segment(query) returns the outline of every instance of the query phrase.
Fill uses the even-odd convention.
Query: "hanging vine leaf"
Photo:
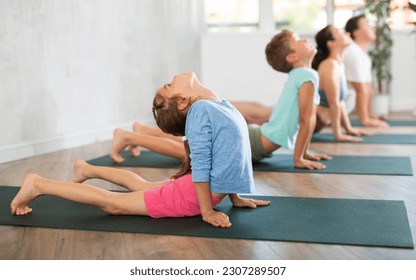
[[[391,30],[388,24],[388,20],[391,13],[390,0],[366,0],[365,10],[367,14],[375,17],[376,21],[376,39],[374,47],[369,53],[372,61],[372,67],[375,72],[377,80],[377,87],[378,93],[383,93],[383,82],[389,83],[392,78],[389,65],[390,65],[390,60],[393,41],[391,35]]]

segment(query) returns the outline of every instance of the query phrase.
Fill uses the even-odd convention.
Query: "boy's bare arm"
[[[229,218],[226,214],[214,210],[212,204],[211,199],[211,195],[209,186],[209,182],[195,182],[194,184],[196,193],[201,211],[202,219],[206,222],[212,225],[222,227],[230,227],[231,225]]]
[[[300,87],[298,95],[299,95],[299,129],[295,145],[294,154],[294,161],[295,167],[301,168],[312,169],[322,169],[326,167],[326,166],[319,162],[311,161],[305,158],[304,155],[307,154],[307,151],[311,138],[315,126],[316,118],[316,107],[313,102],[314,96],[314,85],[310,82],[306,82]]]

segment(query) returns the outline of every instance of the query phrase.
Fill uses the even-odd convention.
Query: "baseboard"
[[[97,142],[111,140],[112,138],[114,129],[118,127],[128,129],[130,130],[133,123],[133,121],[128,123],[104,128],[89,131],[81,133],[74,134],[44,139],[36,141],[0,147],[0,164],[21,159],[48,153],[77,147],[90,144]],[[144,123],[150,124],[152,120],[145,120]]]
[[[415,100],[403,99],[394,99],[396,100],[391,100],[390,110],[393,112],[398,111],[414,111],[416,108],[416,102],[413,101]]]

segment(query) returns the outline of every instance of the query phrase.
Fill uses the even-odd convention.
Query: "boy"
[[[318,75],[316,71],[311,68],[311,63],[316,52],[315,48],[309,44],[308,40],[299,40],[292,31],[284,30],[273,37],[266,47],[266,58],[271,67],[277,71],[290,74],[278,102],[275,106],[269,121],[261,126],[251,125],[249,127],[252,158],[254,162],[271,156],[271,153],[281,147],[294,149],[294,164],[296,168],[317,169],[324,169],[326,166],[317,160],[331,160],[330,156],[322,154],[312,154],[308,153],[309,146],[311,137],[315,127],[316,117],[316,107],[319,103],[320,98],[318,92]]]

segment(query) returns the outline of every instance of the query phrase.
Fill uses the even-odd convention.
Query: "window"
[[[274,19],[276,23],[276,27],[280,29],[284,28],[293,30],[304,31],[311,31],[318,30],[327,24],[326,4],[327,0],[273,0],[273,9]]]
[[[363,12],[363,8],[365,4],[365,0],[335,0],[334,3],[334,17],[333,25],[339,28],[344,28],[346,23],[349,18],[358,14],[362,14]]]
[[[207,28],[209,32],[228,31],[246,32],[259,31],[267,31],[286,28],[302,32],[303,31],[315,32],[328,24],[333,24],[339,28],[343,28],[347,20],[351,17],[359,13],[363,13],[363,8],[365,5],[366,0],[205,0],[205,9]],[[408,0],[391,0],[392,11],[389,23],[391,28],[400,29],[414,27],[416,22],[416,13],[410,9]],[[411,0],[415,4],[416,0]]]
[[[205,6],[206,22],[208,31],[233,31],[246,32],[258,30],[259,24],[259,0],[205,0]]]
[[[391,13],[390,20],[389,24],[391,28],[395,29],[399,29],[412,28],[416,26],[416,12],[409,8],[409,2],[413,2],[416,6],[416,2],[415,0],[411,1],[405,0],[393,0],[391,4],[392,11]]]

